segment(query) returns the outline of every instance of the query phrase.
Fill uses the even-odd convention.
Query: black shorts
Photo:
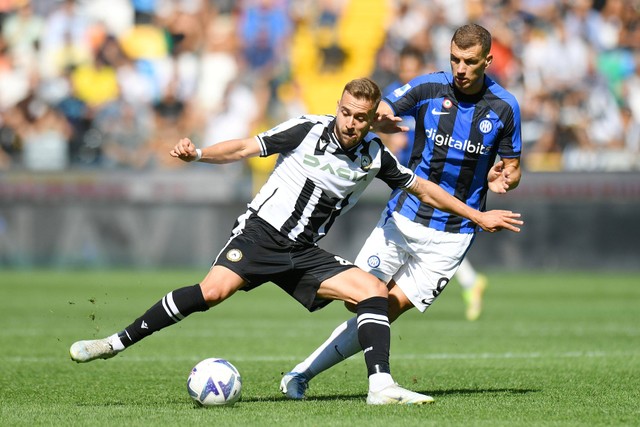
[[[241,289],[248,292],[266,282],[273,282],[298,301],[310,311],[314,311],[327,305],[331,300],[317,298],[317,291],[323,281],[355,266],[351,263],[318,247],[292,241],[263,220],[257,217],[251,217],[240,234],[233,236],[219,254],[213,264],[227,267],[244,279],[248,283]]]

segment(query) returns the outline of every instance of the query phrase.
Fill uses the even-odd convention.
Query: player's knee
[[[234,293],[230,291],[225,287],[209,282],[207,283],[202,283],[201,286],[202,293],[205,301],[210,308],[220,303],[226,299]]]
[[[372,276],[371,278],[362,284],[360,291],[360,296],[357,302],[373,297],[381,297],[388,298],[388,290],[385,283],[376,278]]]

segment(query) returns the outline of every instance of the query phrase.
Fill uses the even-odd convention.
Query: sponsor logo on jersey
[[[488,154],[489,150],[480,142],[475,143],[467,139],[463,141],[454,139],[448,134],[444,135],[437,133],[437,129],[431,128],[426,130],[425,134],[428,139],[434,142],[435,146],[446,146],[473,154]]]
[[[355,182],[359,181],[366,178],[367,174],[361,173],[360,172],[343,167],[339,167],[336,169],[328,162],[322,162],[320,158],[309,154],[305,154],[304,157],[303,163],[308,166],[321,170],[335,176]],[[369,165],[370,168],[370,162]]]
[[[410,89],[411,89],[411,87],[408,83],[403,86],[394,90],[393,93],[394,96],[399,97],[403,95],[405,93]]]
[[[226,253],[226,257],[229,261],[234,262],[239,262],[243,257],[243,253],[238,249],[231,249]]]
[[[434,106],[434,108],[432,108],[431,113],[433,115],[439,116],[440,115],[447,115],[451,113],[447,111],[437,111]]]
[[[370,256],[367,261],[368,266],[372,268],[376,268],[380,266],[381,262],[380,258],[378,256],[374,255],[372,256]]]

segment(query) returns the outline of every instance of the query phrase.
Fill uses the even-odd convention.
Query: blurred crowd
[[[518,97],[523,117],[524,167],[532,171],[593,170],[640,170],[640,0],[112,0],[0,0],[0,170],[65,170],[85,168],[144,170],[184,166],[166,153],[181,137],[189,137],[201,147],[263,131],[286,119],[306,113],[335,113],[336,101],[345,82],[355,77],[372,76],[383,88],[398,79],[399,53],[408,46],[421,51],[425,72],[449,69],[449,44],[454,28],[467,22],[477,22],[492,31],[494,61],[487,73]],[[271,160],[253,159],[245,165],[258,177],[272,169]]]

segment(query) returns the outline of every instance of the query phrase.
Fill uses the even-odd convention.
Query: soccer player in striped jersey
[[[483,228],[492,231],[504,228],[518,230],[519,215],[508,211],[481,212],[468,206],[427,180],[418,177],[409,169],[402,166],[369,129],[374,122],[381,95],[378,86],[369,79],[358,79],[347,83],[339,101],[336,116],[306,116],[288,121],[255,137],[226,141],[200,150],[187,138],[180,140],[169,155],[188,162],[196,160],[216,164],[238,161],[253,156],[279,155],[274,171],[243,214],[238,218],[228,241],[213,262],[211,269],[199,284],[180,288],[169,293],[123,330],[103,339],[78,341],[69,348],[72,360],[79,362],[110,358],[155,332],[180,321],[192,313],[204,311],[221,303],[239,290],[248,291],[270,281],[283,289],[310,311],[315,311],[337,298],[356,308],[358,339],[364,352],[369,380],[368,404],[408,403],[421,404],[434,400],[429,396],[407,390],[397,385],[390,374],[389,363],[390,330],[388,316],[387,288],[384,283],[345,260],[318,247],[316,243],[326,234],[338,216],[350,209],[375,177],[380,178],[392,188],[403,188],[424,202],[471,219]]]
[[[484,291],[488,285],[488,280],[485,275],[477,272],[466,255],[457,269],[454,277],[462,289],[462,296],[466,307],[465,312],[466,318],[471,321],[477,320],[482,312],[483,298]],[[424,73],[426,64],[423,51],[411,45],[407,45],[400,51],[398,59],[398,79],[387,86],[383,91],[383,96],[388,96],[395,90],[402,87],[416,77]],[[382,141],[394,154],[402,165],[408,165],[410,161],[415,131],[415,120],[413,116],[402,116],[402,124],[408,128],[408,132],[400,132],[392,134],[380,134]]]
[[[484,28],[474,23],[457,28],[452,38],[450,55],[451,73],[439,72],[418,76],[386,97],[377,110],[378,120],[374,129],[384,132],[393,132],[407,129],[399,125],[402,116],[414,116],[416,124],[414,140],[408,166],[420,177],[428,180],[474,209],[485,210],[487,190],[502,194],[517,187],[520,180],[521,131],[519,106],[514,96],[484,74],[491,61],[491,34]],[[403,313],[415,307],[423,313],[442,292],[456,271],[473,241],[477,227],[472,221],[422,202],[410,193],[394,190],[377,225],[363,246],[355,262],[357,266],[379,278],[389,289],[389,320],[393,322]],[[303,399],[311,378],[359,351],[355,329],[355,319],[350,319],[337,327],[326,341],[282,378],[280,390],[292,399]]]

